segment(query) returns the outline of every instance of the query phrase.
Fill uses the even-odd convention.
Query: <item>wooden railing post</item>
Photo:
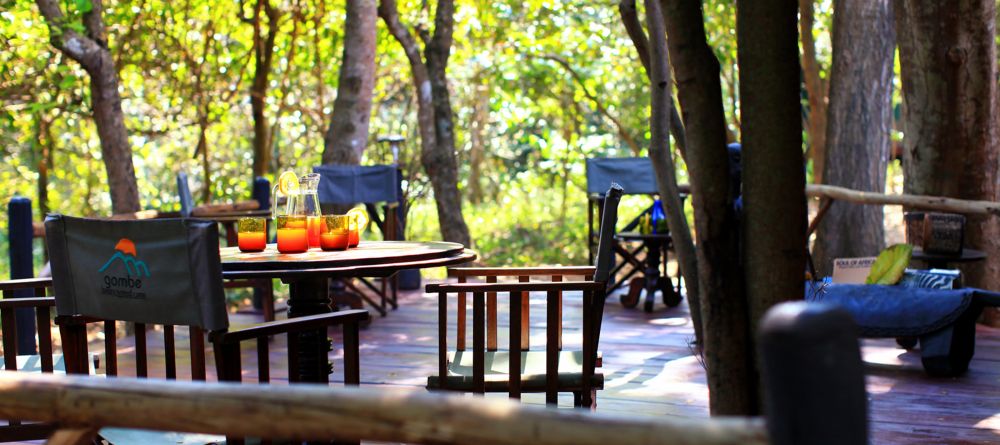
[[[867,404],[863,368],[855,323],[846,311],[835,306],[818,303],[794,302],[777,305],[764,316],[759,333],[763,384],[767,425],[773,445],[811,444],[816,445],[864,445],[868,443]]]
[[[33,240],[34,232],[32,222],[31,199],[15,196],[8,203],[8,232],[10,271],[10,279],[33,278]],[[17,343],[17,354],[26,355],[32,355],[37,353],[35,338],[35,317],[32,309],[27,308],[16,309]],[[14,298],[28,298],[34,296],[31,289],[14,291]]]

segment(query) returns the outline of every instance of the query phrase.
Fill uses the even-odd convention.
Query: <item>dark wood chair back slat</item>
[[[174,325],[163,325],[164,339],[164,351],[165,359],[166,379],[176,379],[177,375],[176,364],[176,357],[175,344],[174,329]]]
[[[103,324],[105,339],[105,368],[107,376],[118,376],[117,339],[117,323],[113,320],[104,320]]]

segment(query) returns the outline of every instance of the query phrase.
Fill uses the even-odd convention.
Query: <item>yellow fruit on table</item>
[[[298,192],[300,186],[298,176],[292,171],[285,171],[278,177],[278,189],[281,193],[286,195],[290,193]]]
[[[370,220],[370,219],[366,211],[362,208],[358,207],[350,210],[347,214],[350,220],[355,221],[359,230],[364,230],[367,226]]]

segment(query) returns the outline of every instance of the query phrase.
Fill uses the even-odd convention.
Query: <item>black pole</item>
[[[838,307],[821,303],[792,302],[778,305],[768,311],[761,324],[759,339],[766,414],[771,443],[775,445],[809,444],[814,445],[864,445],[868,443],[867,404],[863,368],[857,336],[857,328],[850,314]]]
[[[10,279],[16,279],[33,278],[33,235],[31,200],[27,198],[14,196],[8,204],[8,233],[10,268]],[[35,318],[32,309],[28,308],[16,310],[17,339],[17,353],[23,355],[31,355],[36,354],[35,332]],[[34,296],[31,289],[14,291],[13,297],[22,298]]]

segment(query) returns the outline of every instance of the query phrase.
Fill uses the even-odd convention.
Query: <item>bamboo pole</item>
[[[687,419],[675,418],[641,418],[527,406],[504,399],[469,398],[448,394],[352,387],[339,388],[314,385],[270,386],[119,378],[105,379],[90,377],[0,372],[0,418],[55,422],[62,428],[89,428],[105,426],[266,438],[362,440],[415,443],[494,445],[536,444],[541,445],[671,444],[767,444],[763,419],[737,418]]]
[[[808,184],[805,189],[808,197],[822,197],[862,204],[873,205],[898,205],[912,209],[929,210],[965,214],[981,214],[1000,215],[1000,202],[966,200],[934,196],[910,195],[911,194],[890,195],[879,193],[861,191],[830,185]]]

